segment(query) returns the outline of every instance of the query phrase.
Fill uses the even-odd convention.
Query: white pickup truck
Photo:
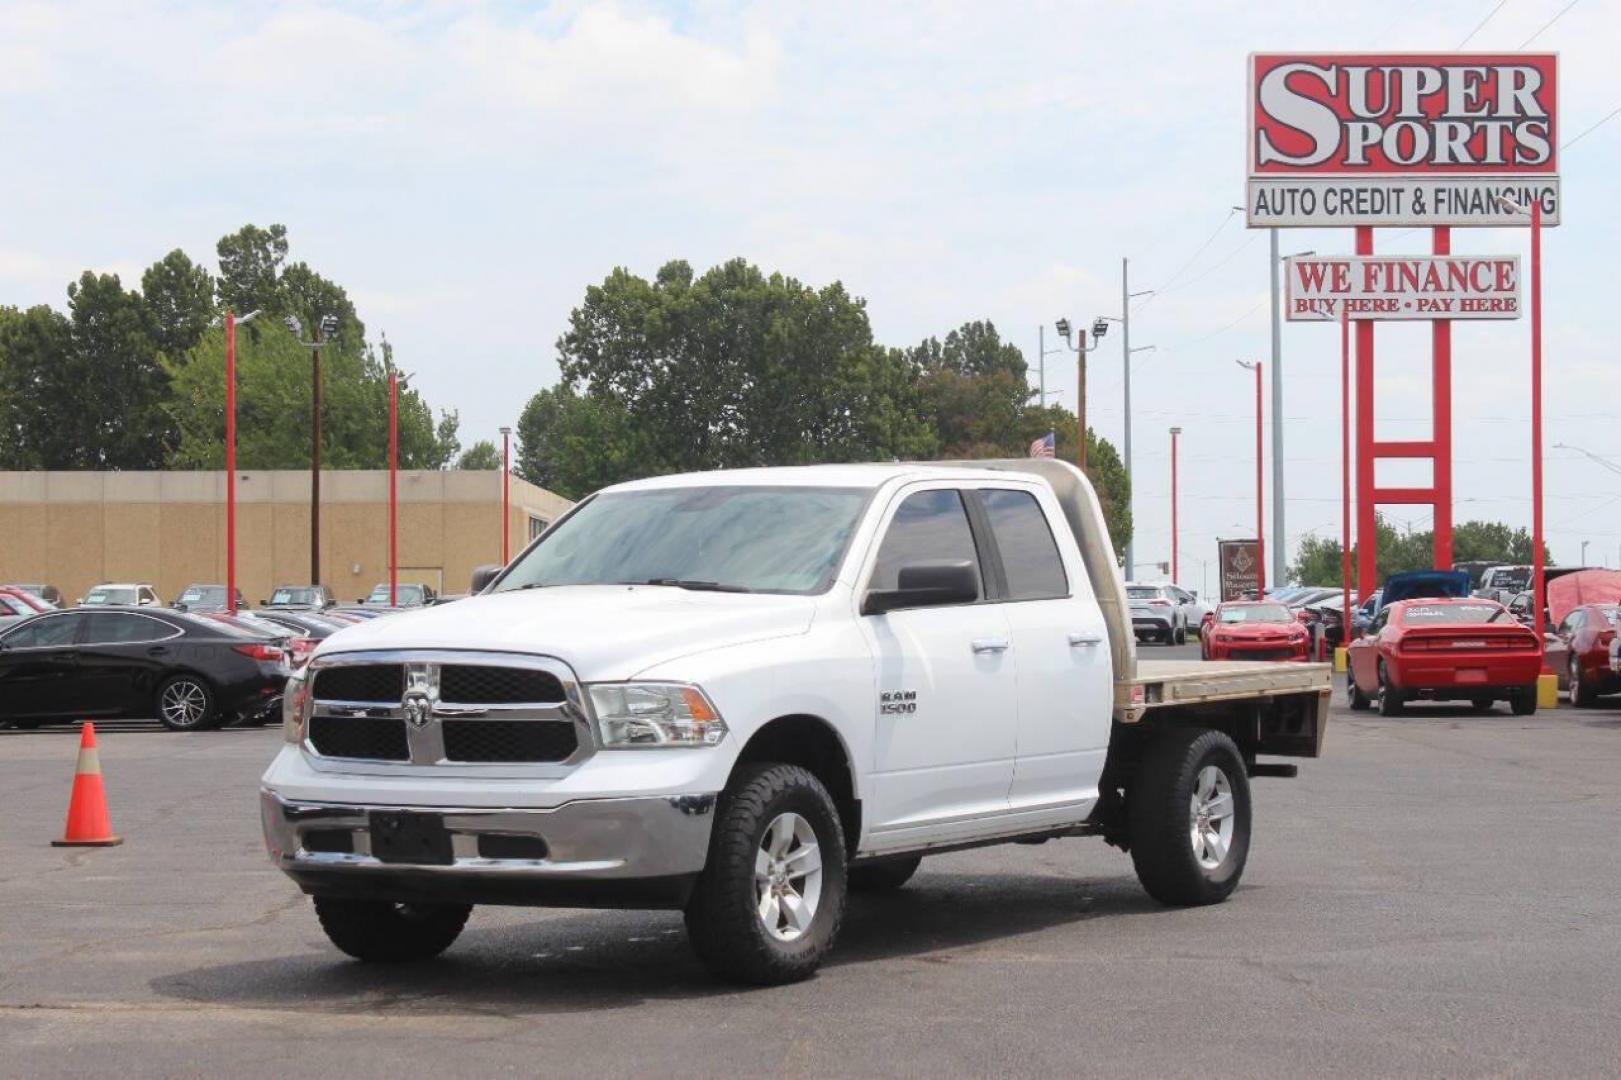
[[[504,569],[489,568],[468,600],[377,620],[331,635],[287,687],[283,746],[262,779],[262,817],[269,856],[311,896],[327,936],[348,955],[375,961],[427,959],[452,944],[476,903],[681,909],[698,956],[719,977],[765,985],[809,976],[834,944],[849,892],[900,888],[928,854],[988,844],[1096,835],[1130,852],[1143,887],[1165,904],[1207,904],[1229,896],[1244,870],[1251,832],[1250,776],[1294,774],[1294,766],[1258,756],[1317,757],[1322,747],[1331,684],[1324,665],[1136,661],[1127,601],[1096,495],[1082,473],[1062,461],[1014,461],[775,468],[663,477],[611,487],[579,503]]]

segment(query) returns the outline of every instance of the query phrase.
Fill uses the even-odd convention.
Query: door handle
[[[170,650],[164,646],[155,646],[147,649],[147,655],[157,657],[167,655]]]
[[[976,654],[983,653],[999,653],[1009,649],[1011,642],[1006,638],[984,638],[972,640],[971,645],[972,649]]]
[[[1069,644],[1073,647],[1094,647],[1100,645],[1103,639],[1100,634],[1070,633],[1068,637]]]

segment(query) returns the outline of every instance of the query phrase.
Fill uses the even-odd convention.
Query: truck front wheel
[[[346,954],[362,961],[392,963],[427,960],[439,955],[457,939],[469,917],[472,905],[417,903],[359,900],[316,896],[313,903],[320,923],[330,941]]]
[[[1251,831],[1251,799],[1243,760],[1234,742],[1222,732],[1194,728],[1169,730],[1146,749],[1128,798],[1131,853],[1138,878],[1147,892],[1162,903],[1179,906],[1205,905],[1222,901],[1235,889],[1246,863]]]
[[[689,937],[701,962],[718,978],[756,985],[775,985],[801,980],[814,973],[834,942],[845,908],[847,880],[844,841],[838,813],[824,786],[812,773],[798,766],[760,763],[744,766],[723,795],[713,829],[707,865],[699,878],[684,916]]]

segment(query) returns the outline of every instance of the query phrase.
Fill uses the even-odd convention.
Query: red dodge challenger
[[[1377,701],[1382,715],[1399,715],[1407,702],[1417,699],[1470,701],[1480,712],[1490,709],[1497,700],[1508,700],[1515,715],[1528,715],[1536,710],[1536,681],[1542,665],[1542,643],[1533,632],[1519,624],[1500,603],[1480,598],[1401,600],[1382,609],[1367,633],[1349,645],[1348,693],[1351,709],[1364,710]]]
[[[1274,602],[1234,601],[1221,604],[1215,612],[1205,618],[1200,630],[1201,654],[1204,660],[1238,660],[1305,661],[1309,657],[1310,633],[1283,604]]]

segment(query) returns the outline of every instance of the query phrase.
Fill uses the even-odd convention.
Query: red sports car
[[[1610,646],[1621,626],[1621,604],[1589,604],[1577,608],[1567,614],[1548,644],[1549,667],[1559,676],[1560,689],[1568,691],[1572,704],[1584,707],[1594,705],[1599,695],[1621,693],[1621,674],[1611,670]]]
[[[1222,604],[1204,620],[1200,630],[1201,654],[1204,660],[1245,660],[1304,661],[1308,659],[1311,636],[1309,630],[1281,603],[1266,601],[1230,601]]]
[[[1377,701],[1382,715],[1399,715],[1407,702],[1417,699],[1470,701],[1477,710],[1486,711],[1498,700],[1508,700],[1515,715],[1528,715],[1536,710],[1536,681],[1542,665],[1542,642],[1495,601],[1479,598],[1402,600],[1382,608],[1366,634],[1350,643],[1347,682],[1351,709],[1364,710]]]

